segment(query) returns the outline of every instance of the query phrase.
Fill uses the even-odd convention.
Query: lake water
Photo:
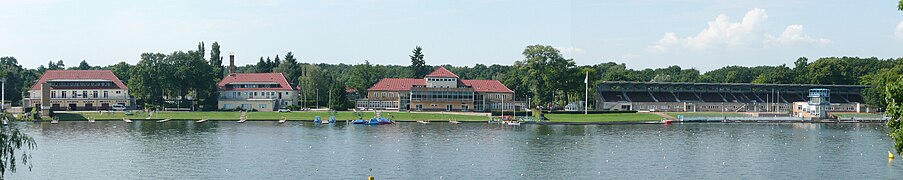
[[[290,122],[281,125],[274,122],[209,122],[201,124],[185,121],[161,123],[136,121],[132,124],[113,122],[20,123],[13,124],[35,138],[39,147],[32,152],[33,170],[20,166],[18,172],[7,175],[8,179],[364,179],[369,175],[382,179],[700,179],[903,179],[903,157],[889,162],[886,153],[893,147],[882,124],[720,124],[626,125],[589,125],[585,126],[539,125],[505,126],[480,123],[451,124],[437,123],[426,125],[411,123],[375,126],[357,125],[315,125],[310,123]]]

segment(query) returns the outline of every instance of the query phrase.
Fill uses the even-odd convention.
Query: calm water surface
[[[363,179],[369,175],[385,179],[700,179],[903,179],[903,159],[888,161],[886,152],[893,147],[882,124],[718,124],[630,125],[584,126],[544,125],[503,126],[478,123],[454,125],[439,123],[425,125],[410,123],[377,126],[341,125],[322,126],[292,121],[282,125],[273,122],[211,122],[200,124],[187,121],[161,123],[136,121],[133,125],[120,122],[63,122],[53,125],[46,123],[14,123],[37,140],[38,148],[33,151],[33,168],[30,172],[24,167],[6,178],[13,179]]]

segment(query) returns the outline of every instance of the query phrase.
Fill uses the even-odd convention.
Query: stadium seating
[[[628,92],[626,93],[630,100],[634,102],[657,102],[649,94],[648,92]]]
[[[714,93],[699,93],[699,95],[705,103],[706,102],[725,102],[725,100],[720,94]]]
[[[652,95],[660,102],[677,102],[677,101],[673,94],[669,92],[652,92]]]

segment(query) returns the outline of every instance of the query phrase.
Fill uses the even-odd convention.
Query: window
[[[51,91],[51,98],[56,98],[56,91]],[[65,94],[63,91],[63,96],[65,96]]]
[[[71,91],[71,95],[73,95],[70,97],[75,98],[77,97],[77,91]]]
[[[115,94],[121,94],[121,91],[115,91]]]
[[[109,96],[109,92],[107,91],[103,91],[103,98],[108,98]]]
[[[234,109],[232,104],[224,104],[223,109],[229,110],[230,109]]]
[[[88,91],[82,91],[82,98],[88,98]]]
[[[259,106],[262,110],[263,109],[267,108],[267,104],[259,104]]]
[[[98,98],[99,94],[98,95],[98,91],[94,91],[92,92],[93,94],[93,98]]]

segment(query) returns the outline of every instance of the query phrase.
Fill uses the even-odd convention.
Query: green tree
[[[898,75],[897,81],[886,86],[885,91],[886,96],[885,99],[887,106],[886,115],[891,118],[886,124],[890,129],[890,136],[895,140],[895,144],[894,148],[897,153],[903,153],[903,123],[901,123],[901,117],[903,117],[903,77]]]
[[[354,89],[358,92],[358,97],[362,97],[367,94],[367,90],[383,78],[384,76],[380,70],[369,63],[369,61],[365,61],[365,63],[352,66],[350,73],[347,73],[351,76],[347,80],[349,87]]]
[[[82,60],[79,64],[79,66],[75,69],[80,70],[89,70],[93,68],[85,61],[87,60]]]
[[[325,72],[319,67],[315,65],[306,64],[301,66],[302,67],[301,76],[299,80],[299,85],[301,88],[302,104],[306,107],[320,108],[315,105],[327,105],[325,100],[328,100],[328,92],[330,85],[333,81],[327,76],[327,72]]]
[[[128,82],[129,92],[131,96],[142,100],[145,104],[152,105],[162,105],[164,93],[164,89],[168,89],[172,86],[168,83],[175,80],[171,77],[175,72],[172,72],[171,63],[166,61],[166,55],[161,53],[143,53],[139,62],[134,67],[130,69],[130,75],[131,79]]]
[[[412,55],[409,56],[411,60],[410,70],[412,73],[412,77],[417,78],[421,78],[425,76],[429,73],[431,68],[427,66],[422,52],[422,48],[420,46],[416,46],[412,51]]]
[[[804,84],[809,83],[810,80],[807,78],[808,68],[808,58],[804,57],[800,57],[794,62],[794,66],[793,71],[795,77],[794,79],[794,83],[800,84]]]
[[[115,64],[110,67],[110,69],[123,83],[128,84],[128,82],[131,78],[130,70],[132,66],[129,64],[125,62],[120,62],[116,64]]]
[[[582,79],[578,78],[575,66],[575,62],[571,59],[565,59],[558,50],[551,46],[541,45],[531,45],[526,47],[522,54],[525,56],[525,60],[514,63],[517,67],[518,71],[526,72],[523,77],[522,83],[532,95],[533,104],[540,105],[544,103],[549,103],[556,102],[556,99],[563,99],[562,92],[572,92],[577,91]]]
[[[807,76],[811,78],[809,83],[816,84],[821,84],[844,85],[851,84],[855,82],[855,78],[850,73],[847,64],[840,59],[830,58],[832,59],[821,59],[809,65],[808,68]]]
[[[33,138],[15,128],[2,128],[0,131],[0,162],[0,180],[5,176],[7,172],[14,173],[17,169],[17,164],[28,165],[30,171],[31,167],[30,161],[31,157],[29,150],[36,148],[36,144]]]
[[[330,109],[338,111],[343,111],[348,109],[348,102],[345,85],[341,82],[340,82],[334,77],[330,75],[327,75],[326,78],[331,80],[332,82],[329,89],[328,94],[329,92],[328,106]]]
[[[290,83],[294,86],[298,85],[298,81],[300,76],[300,70],[301,72],[300,66],[297,60],[294,56],[292,52],[287,52],[282,63],[279,66],[276,71],[276,72],[280,72],[284,74],[284,75]]]
[[[223,62],[223,58],[221,54],[220,46],[218,42],[214,42],[211,46],[210,58],[209,61],[211,66],[212,66],[214,74],[218,80],[225,76]]]

